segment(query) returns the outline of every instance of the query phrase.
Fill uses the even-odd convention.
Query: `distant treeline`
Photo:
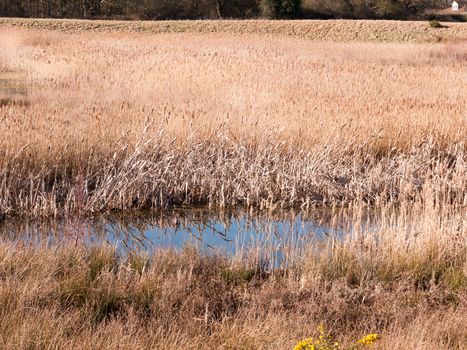
[[[204,19],[227,18],[367,18],[414,18],[419,17],[428,9],[442,8],[450,5],[450,0],[300,0],[0,0],[0,16],[9,17],[86,18],[153,19]]]

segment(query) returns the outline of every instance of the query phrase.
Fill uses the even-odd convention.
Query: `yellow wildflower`
[[[365,346],[365,345],[369,345],[373,344],[378,340],[379,336],[378,334],[369,334],[359,340],[358,339],[358,343]]]
[[[319,337],[320,340],[323,340],[325,335],[325,329],[323,324],[320,324],[318,328],[320,334]]]
[[[365,346],[373,344],[381,337],[377,334],[369,334],[359,340],[348,347],[341,347],[339,343],[333,339],[330,335],[327,334],[325,327],[321,324],[318,328],[319,334],[318,338],[314,339],[310,337],[297,343],[293,350],[355,350],[360,349]]]
[[[308,338],[306,339],[301,341],[295,346],[293,350],[315,350],[314,344],[313,342],[313,338]]]

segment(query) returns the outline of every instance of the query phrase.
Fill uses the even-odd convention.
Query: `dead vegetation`
[[[267,209],[363,202],[371,205],[396,204],[426,197],[426,192],[433,192],[430,200],[464,207],[466,200],[466,130],[463,44],[359,44],[313,43],[297,39],[281,39],[252,36],[234,37],[229,34],[166,34],[157,36],[116,34],[65,34],[3,29],[0,58],[2,71],[20,72],[26,79],[28,105],[8,104],[0,109],[0,211],[9,215],[58,216],[80,213],[85,215],[112,210],[163,208],[183,204],[218,207],[243,206]]]
[[[151,256],[137,255],[121,256],[111,246],[90,249],[81,243],[53,246],[36,242],[32,247],[6,241],[0,244],[0,340],[4,349],[29,348],[288,349],[323,323],[343,344],[371,331],[384,334],[377,349],[462,349],[465,343],[466,279],[467,127],[465,109],[465,43],[315,43],[300,39],[253,35],[211,34],[162,34],[157,36],[117,33],[61,33],[1,27],[0,75],[10,71],[25,77],[28,104],[9,103],[0,106],[0,216],[27,215],[31,217],[87,216],[114,210],[165,208],[182,204],[205,204],[215,208],[238,206],[260,209],[330,207],[336,215],[341,211],[353,219],[356,230],[344,239],[329,238],[308,247],[306,256],[296,256],[289,265],[279,269],[250,256],[232,257],[206,256],[189,249],[182,252],[157,251]],[[370,206],[377,211],[379,225],[369,230],[358,230],[362,212]]]
[[[350,41],[369,42],[436,42],[442,40],[464,40],[467,36],[467,25],[463,23],[452,23],[446,24],[442,31],[430,27],[429,23],[424,21],[353,20],[282,20],[278,21],[266,20],[223,20],[135,21],[83,20],[19,19],[0,18],[0,26],[27,28],[39,30],[51,30],[70,33],[93,32],[122,33],[143,33],[152,34],[175,33],[220,33],[281,36],[301,38],[313,41],[331,41],[346,42]]]
[[[189,349],[232,348],[239,349],[290,349],[299,339],[313,335],[318,325],[323,323],[343,344],[371,331],[383,334],[377,349],[463,349],[467,339],[465,324],[467,282],[466,273],[466,234],[465,217],[440,208],[410,211],[410,216],[400,212],[395,217],[387,207],[380,212],[379,227],[371,232],[356,232],[344,240],[327,239],[311,245],[306,256],[284,269],[268,269],[266,262],[245,256],[229,258],[213,255],[203,255],[189,248],[181,252],[157,251],[150,255],[138,254],[122,255],[111,247],[90,247],[80,243],[50,246],[45,242],[30,246],[0,243],[0,311],[1,315],[0,338],[7,349],[45,348],[116,349],[128,348]]]

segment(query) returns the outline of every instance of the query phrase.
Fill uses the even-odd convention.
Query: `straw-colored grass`
[[[431,190],[436,201],[465,205],[467,127],[465,109],[466,41],[433,44],[315,43],[300,39],[224,34],[167,34],[153,35],[86,33],[73,34],[1,28],[0,72],[21,75],[26,103],[5,103],[0,110],[0,211],[8,214],[57,215],[76,212],[89,213],[117,209],[166,207],[176,204],[208,204],[214,206],[294,207],[360,201],[372,204],[395,203],[413,199]]]
[[[463,350],[467,341],[466,319],[467,305],[467,243],[465,216],[433,208],[417,212],[416,216],[392,215],[388,208],[377,214],[380,225],[371,232],[357,233],[342,241],[326,240],[309,247],[307,256],[283,269],[267,269],[268,264],[245,255],[241,259],[201,255],[188,248],[181,252],[157,251],[150,257],[143,254],[119,255],[111,246],[90,248],[80,243],[50,246],[37,242],[32,247],[5,243],[0,243],[0,338],[4,349],[66,349],[290,349],[301,339],[315,336],[318,325],[323,324],[339,342],[345,345],[370,332],[383,335],[375,349]]]
[[[148,33],[152,34],[171,33],[228,33],[237,35],[242,34],[256,34],[278,36],[296,37],[314,41],[337,41],[341,42],[358,41],[389,42],[429,42],[447,40],[465,39],[467,35],[467,25],[463,23],[442,23],[443,29],[431,27],[428,22],[420,21],[357,20],[282,20],[278,21],[270,20],[223,20],[135,21],[82,20],[32,19],[0,18],[0,26],[18,27],[34,29],[42,29],[73,33],[87,32],[128,33]]]
[[[290,349],[300,339],[307,338],[321,322],[344,344],[372,331],[383,335],[377,349],[462,349],[467,342],[465,326],[467,266],[466,208],[467,200],[466,39],[434,43],[314,42],[306,39],[247,32],[252,24],[288,28],[289,22],[247,22],[244,35],[236,35],[241,22],[194,22],[190,30],[206,25],[233,26],[230,33],[174,33],[156,34],[119,33],[119,23],[110,22],[103,33],[98,33],[107,22],[1,20],[0,68],[0,216],[86,216],[113,210],[164,208],[180,204],[205,204],[218,208],[238,205],[252,209],[303,208],[326,205],[352,218],[353,234],[339,240],[329,238],[308,247],[306,256],[291,256],[290,264],[280,269],[267,269],[270,264],[247,254],[231,258],[201,255],[189,249],[184,252],[157,251],[149,258],[139,255],[119,258],[112,247],[88,248],[81,244],[48,247],[37,242],[31,248],[4,241],[0,246],[0,344],[7,349],[63,348],[116,349]],[[10,28],[14,24],[47,26],[96,25],[95,30],[65,32]],[[361,229],[362,212],[373,206],[377,225]],[[320,26],[347,25],[377,26],[379,22],[325,22]],[[391,30],[421,23],[380,22]],[[165,23],[134,23],[124,25],[157,28]],[[466,25],[459,24],[450,28],[461,34]],[[315,22],[295,22],[294,26],[307,26]],[[319,38],[335,39],[331,34]]]

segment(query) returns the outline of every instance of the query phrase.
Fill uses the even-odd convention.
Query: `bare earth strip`
[[[467,25],[463,23],[444,23],[445,28],[431,28],[427,22],[417,21],[348,20],[331,20],[327,21],[317,20],[274,21],[266,20],[226,20],[218,21],[214,20],[186,21],[129,21],[75,20],[23,19],[16,19],[0,18],[0,26],[24,27],[34,29],[45,29],[68,32],[80,32],[84,31],[105,32],[154,33],[218,33],[283,35],[317,41],[337,41],[341,42],[354,41],[393,42],[421,42],[445,40],[455,40],[467,38]]]

